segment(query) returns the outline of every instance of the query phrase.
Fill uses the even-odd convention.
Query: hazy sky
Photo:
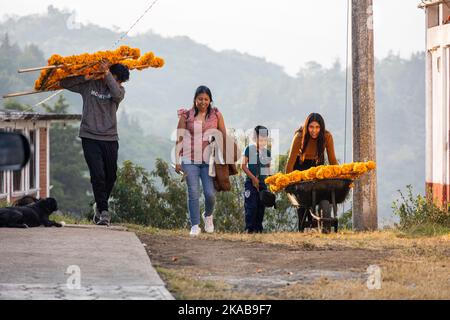
[[[261,57],[283,66],[288,73],[295,74],[305,62],[313,60],[328,66],[337,58],[345,62],[346,18],[346,8],[347,0],[272,0],[158,0],[152,10],[136,25],[131,34],[151,30],[164,36],[185,35],[216,50],[233,49]],[[382,58],[391,50],[407,58],[411,53],[424,49],[424,12],[416,7],[420,0],[374,0],[375,53],[378,58]],[[116,26],[121,30],[127,30],[154,0],[113,1],[109,0],[41,0],[37,1],[25,0],[0,0],[0,16],[11,15],[23,15],[33,13],[44,13],[48,5],[76,12],[76,21],[83,23],[90,22],[108,27]]]

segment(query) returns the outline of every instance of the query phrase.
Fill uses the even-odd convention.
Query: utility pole
[[[352,0],[352,68],[353,114],[353,160],[356,162],[363,162],[371,160],[376,161],[376,136],[375,103],[374,64],[374,44],[373,21],[373,5],[372,0]],[[356,181],[353,194],[353,227],[355,231],[376,230],[378,226],[377,215],[377,188],[376,171],[371,171]]]

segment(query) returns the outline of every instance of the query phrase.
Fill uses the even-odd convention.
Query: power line
[[[35,107],[39,106],[41,105],[52,99],[64,91],[62,90],[58,90],[58,91],[52,94],[48,97],[38,103],[33,106]]]
[[[158,1],[159,0],[154,0],[153,2],[144,12],[131,26],[125,33],[121,35],[119,39],[117,40],[116,41],[113,46],[114,47],[128,35],[128,34],[137,24],[152,8]]]
[[[345,80],[345,106],[344,137],[344,163],[346,163],[347,141],[347,130],[348,124],[347,126],[348,114],[348,89],[349,67],[349,47],[350,39],[349,41],[350,17],[350,0],[347,0],[347,15],[346,38],[346,64],[345,69],[346,67],[345,75],[346,73]],[[344,200],[343,207],[343,214],[345,214],[345,202]]]
[[[345,122],[344,143],[344,163],[346,162],[347,142],[347,129],[348,107],[348,86],[349,64],[349,31],[350,17],[349,13],[350,7],[350,0],[347,0],[347,11],[346,42],[346,61],[345,92]]]

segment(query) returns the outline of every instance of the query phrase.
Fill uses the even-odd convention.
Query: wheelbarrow
[[[350,187],[353,181],[349,179],[325,179],[321,180],[305,181],[290,185],[285,189],[289,199],[293,206],[296,207],[299,220],[298,225],[299,232],[303,232],[307,228],[317,228],[319,232],[329,233],[333,226],[336,233],[338,229],[337,205],[345,201],[351,188]]]

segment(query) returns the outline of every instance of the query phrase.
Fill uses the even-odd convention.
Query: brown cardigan
[[[298,132],[295,135],[291,146],[285,171],[288,173],[292,172],[294,169],[295,162],[297,158],[301,153],[302,134]],[[331,134],[327,130],[325,133],[325,145],[328,157],[328,161],[330,165],[337,165],[338,163],[335,155],[333,138]],[[309,160],[315,160],[317,153],[317,140],[313,139],[310,139],[307,145],[306,149],[302,154],[304,159]]]
[[[218,145],[223,147],[222,152],[224,156],[226,164],[219,164],[216,157],[215,167],[216,173],[214,180],[214,184],[216,191],[220,192],[223,191],[231,191],[231,185],[230,176],[239,174],[235,163],[241,158],[241,151],[235,141],[234,137],[227,135],[223,136],[223,143]],[[227,149],[227,146],[232,146],[231,150]]]

